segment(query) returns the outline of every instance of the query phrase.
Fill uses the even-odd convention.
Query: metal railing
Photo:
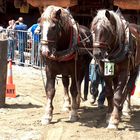
[[[2,29],[0,32],[5,32],[7,36],[8,40],[8,46],[7,59],[12,59],[13,61],[14,62],[19,65],[24,65],[36,67],[40,67],[41,63],[40,54],[40,40],[41,34],[36,34],[32,35],[32,33],[27,31],[19,30],[12,30]]]

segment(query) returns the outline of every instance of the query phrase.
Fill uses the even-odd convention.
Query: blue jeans
[[[19,47],[18,45],[19,49],[19,57],[20,63],[24,63],[25,62],[25,58],[24,53],[26,43],[25,45],[26,42],[23,40],[19,40]]]
[[[40,64],[39,63],[39,59],[38,57],[39,55],[38,50],[39,46],[39,42],[35,41],[32,43],[32,50],[31,54],[32,52],[31,57],[31,64],[36,65]]]
[[[27,32],[23,32],[19,31],[17,32],[18,42],[19,56],[20,63],[25,63],[25,58],[24,53],[25,49],[27,46]]]
[[[99,71],[99,66],[96,64],[91,64],[90,67],[90,73],[89,77],[91,82],[90,88],[90,92],[96,100],[97,96],[98,96],[98,103],[99,103],[103,104],[105,100],[105,83],[102,77],[100,76]],[[99,89],[98,91],[99,85],[100,83],[101,85],[101,90],[100,95],[99,93]],[[99,96],[97,95],[99,94]]]
[[[8,50],[7,59],[10,59],[14,60],[14,54],[15,44],[15,40],[13,39],[8,39]]]

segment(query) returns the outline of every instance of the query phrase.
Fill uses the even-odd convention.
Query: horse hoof
[[[131,115],[131,113],[129,112],[122,112],[122,115],[128,117],[132,116]]]
[[[46,125],[50,124],[50,123],[52,119],[50,119],[47,117],[42,117],[41,122],[42,125]]]
[[[111,114],[111,113],[108,113],[106,116],[106,122],[108,125],[110,120]]]
[[[118,129],[118,125],[114,124],[109,124],[107,128],[108,129],[117,130]]]
[[[90,104],[93,105],[94,105],[95,101],[90,101]]]
[[[68,107],[63,107],[62,110],[62,112],[69,112],[70,110],[70,108]]]
[[[78,116],[70,116],[69,120],[72,122],[76,122],[79,118]]]
[[[42,125],[46,125],[50,124],[51,121],[46,119],[42,119],[41,122]]]

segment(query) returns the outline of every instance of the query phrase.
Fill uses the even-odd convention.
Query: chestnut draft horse
[[[108,114],[109,120],[108,128],[113,129],[117,129],[119,124],[122,111],[122,107],[127,94],[130,96],[131,91],[133,90],[138,70],[138,67],[140,63],[140,36],[137,25],[133,24],[129,24],[124,18],[121,13],[116,12],[102,9],[98,11],[96,16],[93,19],[91,26],[91,30],[93,33],[93,53],[99,65],[101,74],[103,75],[106,85],[106,95],[108,103]],[[130,103],[129,106],[130,108]]]
[[[89,49],[92,48],[92,35],[89,29],[84,26],[78,26],[77,24],[68,10],[61,7],[53,6],[48,6],[44,11],[42,14],[41,19],[42,40],[41,41],[42,46],[41,47],[41,54],[46,65],[46,75],[47,79],[46,86],[47,102],[45,114],[42,120],[43,125],[44,124],[48,124],[51,122],[53,115],[53,99],[55,95],[55,79],[57,75],[61,74],[62,76],[62,80],[64,87],[65,96],[65,100],[69,101],[68,93],[69,83],[69,76],[71,80],[70,92],[71,94],[71,107],[70,120],[72,121],[76,121],[78,117],[77,108],[78,110],[79,105],[79,101],[77,101],[77,95],[79,95],[80,97],[81,84],[87,68],[89,67],[90,62],[92,58],[90,55]]]

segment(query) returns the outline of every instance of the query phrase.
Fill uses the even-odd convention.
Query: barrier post
[[[5,98],[6,84],[7,70],[7,49],[8,43],[7,39],[2,39],[0,36],[0,108],[5,106]]]

